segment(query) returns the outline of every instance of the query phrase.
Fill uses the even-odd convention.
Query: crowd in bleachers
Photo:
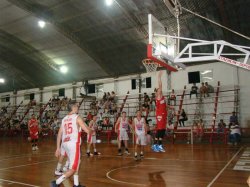
[[[110,93],[109,92],[105,93],[99,101],[96,97],[89,105],[89,111],[87,112],[86,121],[87,122],[91,120],[94,114],[99,114],[99,119],[98,123],[103,130],[109,130],[113,129],[114,121],[117,116],[113,114],[117,114],[118,98],[114,91]],[[48,135],[49,131],[51,131],[56,134],[60,126],[60,121],[59,110],[66,110],[69,99],[65,97],[61,99],[58,97],[54,97],[49,103],[49,107],[45,109],[43,104],[40,109],[39,113],[36,115],[39,119],[41,131],[44,135]],[[20,123],[22,116],[20,115],[15,115],[10,119],[6,116],[7,110],[6,106],[1,108],[0,123],[0,130],[9,130],[18,131],[27,130],[28,119],[26,118]],[[232,135],[236,133],[240,135],[238,120],[234,120],[236,115],[235,112],[230,119],[230,124],[226,125],[224,121],[220,120],[216,129],[216,133],[225,133],[227,126],[230,130],[230,138],[228,138],[234,142],[238,142],[240,137],[241,136],[236,135]],[[169,114],[168,118],[169,122],[169,129],[171,125],[173,130],[177,130],[179,126],[185,127],[185,122],[188,121],[188,114],[183,108],[179,114],[173,110],[169,110]],[[150,112],[155,112],[155,94],[154,92],[150,94],[144,93],[142,100],[141,107],[144,112],[146,118]],[[208,97],[214,92],[214,88],[206,82],[207,83],[201,83],[200,89],[194,84],[191,88],[190,94],[190,98],[194,93],[198,98],[198,93],[202,97]],[[194,133],[198,140],[202,140],[204,134],[205,128],[204,121],[201,119],[197,120],[194,120],[191,127]],[[178,101],[180,100],[177,98],[181,96],[176,94],[173,88],[170,93],[167,94],[167,99],[169,104],[173,106],[178,106],[177,100]],[[31,102],[26,106],[29,107],[35,105],[35,102]],[[179,116],[178,120],[175,119],[178,114]],[[112,122],[111,118],[114,118]]]

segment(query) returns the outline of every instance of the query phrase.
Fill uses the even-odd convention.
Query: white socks
[[[65,175],[63,175],[57,179],[56,182],[57,185],[61,184],[66,178]]]
[[[97,152],[97,149],[95,147],[94,152]]]
[[[62,169],[62,165],[63,164],[59,163],[58,162],[56,170],[59,171]]]
[[[72,176],[74,177],[74,185],[77,186],[79,185],[79,176],[77,175]]]

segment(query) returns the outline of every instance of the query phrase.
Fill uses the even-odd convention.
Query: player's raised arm
[[[91,134],[92,133],[92,129],[90,129],[82,119],[79,115],[77,118],[77,123],[82,129],[83,130],[88,134]]]
[[[161,78],[163,73],[163,71],[160,71],[158,74],[158,86],[157,93],[157,97],[161,97],[162,95],[162,82]]]

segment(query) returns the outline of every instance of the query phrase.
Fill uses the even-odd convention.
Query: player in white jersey
[[[123,111],[122,114],[122,116],[118,118],[118,119],[115,125],[115,132],[117,133],[118,137],[118,155],[121,156],[122,156],[121,144],[123,140],[125,147],[125,152],[128,156],[130,154],[128,148],[128,141],[129,139],[127,131],[128,131],[129,122],[127,117],[126,116],[126,112]]]
[[[68,105],[68,109],[70,112],[68,115],[63,118],[61,126],[58,133],[57,140],[57,148],[55,154],[56,158],[57,157],[66,153],[68,157],[70,165],[69,166],[69,170],[55,181],[51,181],[51,187],[59,187],[60,184],[66,179],[74,175],[74,187],[82,187],[79,183],[78,172],[80,161],[80,156],[81,134],[81,130],[84,130],[86,133],[91,134],[92,130],[86,125],[80,116],[78,116],[78,108],[79,108],[78,104],[74,101],[70,101]]]
[[[93,155],[90,152],[91,145],[93,144],[94,150],[94,155],[99,155],[102,153],[98,152],[97,153],[96,144],[96,132],[98,128],[97,121],[97,115],[93,115],[93,119],[91,120],[89,124],[89,128],[91,128],[93,132],[92,134],[88,134],[87,137],[87,154],[86,152],[87,156]]]
[[[138,145],[140,145],[140,157],[143,158],[144,156],[144,147],[146,144],[146,139],[147,129],[146,122],[144,118],[143,116],[142,118],[141,110],[140,112],[138,109],[137,114],[133,121],[133,127],[135,134],[136,141],[135,148],[135,153],[134,157],[137,161],[138,156],[137,153]]]

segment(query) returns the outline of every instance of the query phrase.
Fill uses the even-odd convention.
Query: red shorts
[[[38,132],[30,132],[30,137],[33,141],[33,139],[38,139]]]
[[[156,114],[156,124],[157,126],[156,125],[157,130],[164,129],[166,129],[167,123],[167,113],[164,113],[160,114]]]

